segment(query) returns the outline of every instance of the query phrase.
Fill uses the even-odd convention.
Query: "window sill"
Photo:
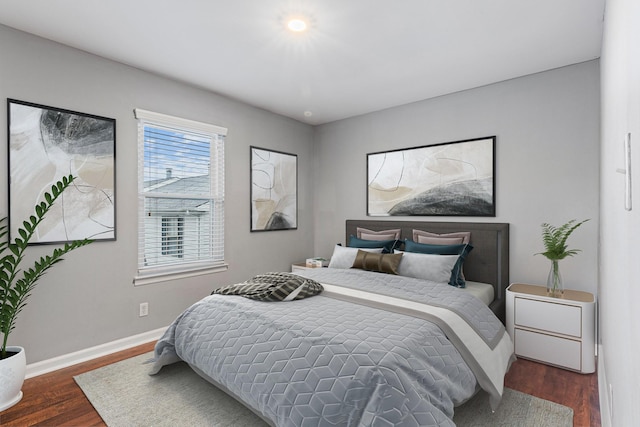
[[[134,277],[133,282],[134,286],[141,286],[163,282],[167,281],[176,280],[199,276],[221,272],[228,270],[228,264],[220,264],[220,265],[205,267],[189,270],[156,272],[144,274],[140,274]]]

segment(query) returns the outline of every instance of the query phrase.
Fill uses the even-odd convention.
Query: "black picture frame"
[[[455,216],[496,217],[495,181],[496,163],[495,165],[496,136],[485,137],[372,153],[367,154],[367,216]]]
[[[251,222],[250,232],[285,230],[297,230],[297,190],[298,186],[297,177],[297,155],[280,151],[253,146],[250,148]]]
[[[72,174],[76,178],[73,183],[55,203],[31,240],[31,244],[57,244],[85,238],[97,240],[116,240],[115,175],[116,123],[115,119],[7,98],[8,126],[9,176],[9,236],[15,236],[24,219],[33,214],[34,206],[41,201],[45,191],[50,191],[52,185],[65,176]]]

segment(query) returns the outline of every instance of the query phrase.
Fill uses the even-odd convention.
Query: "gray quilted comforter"
[[[158,373],[162,366],[182,360],[242,401],[271,424],[277,426],[429,426],[452,425],[454,408],[469,399],[479,387],[474,371],[438,325],[418,317],[320,295],[292,302],[260,302],[237,296],[211,295],[191,306],[174,321],[156,345],[153,374]],[[323,284],[332,284],[449,308],[469,323],[488,346],[494,346],[505,334],[503,326],[488,308],[477,299],[451,286],[414,279],[356,270],[318,269],[300,273]],[[501,368],[506,373],[510,360]]]

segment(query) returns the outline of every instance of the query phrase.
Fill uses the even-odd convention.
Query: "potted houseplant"
[[[560,297],[564,294],[564,288],[561,274],[559,268],[559,261],[567,257],[577,254],[580,249],[567,249],[567,241],[569,237],[577,228],[589,219],[578,222],[574,219],[558,227],[545,223],[542,224],[542,237],[545,248],[545,252],[537,253],[543,255],[551,261],[551,267],[547,281],[547,292],[549,296]]]
[[[93,242],[88,239],[74,241],[65,243],[63,247],[56,247],[50,255],[43,256],[29,267],[21,267],[29,243],[39,225],[56,200],[75,179],[72,175],[63,178],[51,187],[51,191],[44,194],[44,200],[35,206],[34,214],[24,221],[11,242],[5,237],[8,233],[7,217],[0,219],[0,331],[2,335],[2,340],[0,348],[0,378],[2,385],[0,389],[0,411],[9,408],[19,402],[22,396],[21,388],[24,381],[26,366],[25,350],[21,347],[8,347],[8,337],[14,328],[18,315],[26,305],[28,296],[35,287],[38,281],[52,266],[61,261],[63,256],[73,250]]]

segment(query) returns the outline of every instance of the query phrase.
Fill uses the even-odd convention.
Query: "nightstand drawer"
[[[515,326],[520,326],[547,331],[580,338],[582,329],[582,316],[581,307],[573,305],[528,299],[528,298],[515,297],[514,320]]]
[[[515,353],[520,356],[560,366],[579,371],[582,371],[581,362],[581,355],[582,353],[581,342],[549,335],[519,329],[515,328]]]

